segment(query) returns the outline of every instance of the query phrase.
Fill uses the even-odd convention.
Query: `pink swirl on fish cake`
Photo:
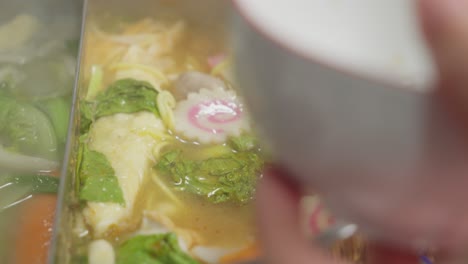
[[[191,124],[200,129],[204,131],[216,134],[224,133],[225,131],[222,127],[227,124],[235,122],[240,120],[242,116],[242,109],[240,105],[233,101],[229,100],[222,100],[216,99],[209,101],[205,101],[195,105],[188,110],[188,119]],[[212,124],[212,126],[208,125]]]

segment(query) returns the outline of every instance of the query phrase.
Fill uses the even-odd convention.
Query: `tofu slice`
[[[105,155],[115,171],[116,176],[122,189],[125,201],[125,206],[112,203],[89,202],[83,212],[87,224],[92,227],[95,237],[102,237],[113,231],[122,231],[132,227],[141,219],[141,215],[137,215],[134,209],[137,197],[140,190],[145,181],[150,175],[154,163],[153,148],[159,143],[152,135],[159,135],[167,132],[161,120],[152,113],[146,112],[132,114],[118,114],[111,116],[101,118],[94,123],[89,132],[89,148]]]

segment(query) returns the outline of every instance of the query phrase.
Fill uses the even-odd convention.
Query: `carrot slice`
[[[15,240],[14,263],[19,264],[42,264],[47,262],[47,254],[52,232],[53,221],[57,199],[55,195],[38,195],[21,204],[20,212],[20,216],[18,220],[18,231]]]
[[[234,253],[223,256],[220,260],[220,263],[222,264],[235,263],[239,262],[252,260],[260,256],[260,249],[258,243],[254,243],[252,244],[246,248]]]

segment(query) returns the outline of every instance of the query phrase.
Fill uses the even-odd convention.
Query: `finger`
[[[468,15],[468,0],[419,0],[420,10],[422,25],[431,49],[440,74],[440,86],[443,93],[449,95],[450,99],[457,102],[462,107],[468,100]],[[464,107],[464,112],[468,109]]]
[[[298,217],[299,217],[299,194],[295,189],[281,179],[281,172],[277,171],[273,171],[266,174],[262,180],[257,193],[257,218],[260,238],[265,255],[269,263],[281,264],[285,263],[306,264],[312,263],[331,264],[344,264],[336,260],[332,259],[330,255],[316,247],[302,235]]]

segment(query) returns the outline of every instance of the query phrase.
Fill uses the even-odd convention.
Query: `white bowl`
[[[315,186],[321,190],[332,210],[344,219],[359,223],[369,233],[392,240],[415,243],[431,243],[444,234],[433,231],[434,225],[440,225],[445,221],[427,218],[427,211],[444,214],[448,208],[436,208],[435,198],[443,205],[457,200],[449,194],[461,187],[459,177],[465,173],[463,157],[466,153],[457,124],[449,118],[435,94],[434,84],[437,79],[431,57],[419,27],[415,1],[403,0],[282,0],[234,0],[233,34],[232,38],[239,84],[245,95],[249,107],[261,131],[270,143],[277,158],[303,186]],[[395,217],[391,224],[385,223],[391,217]]]

